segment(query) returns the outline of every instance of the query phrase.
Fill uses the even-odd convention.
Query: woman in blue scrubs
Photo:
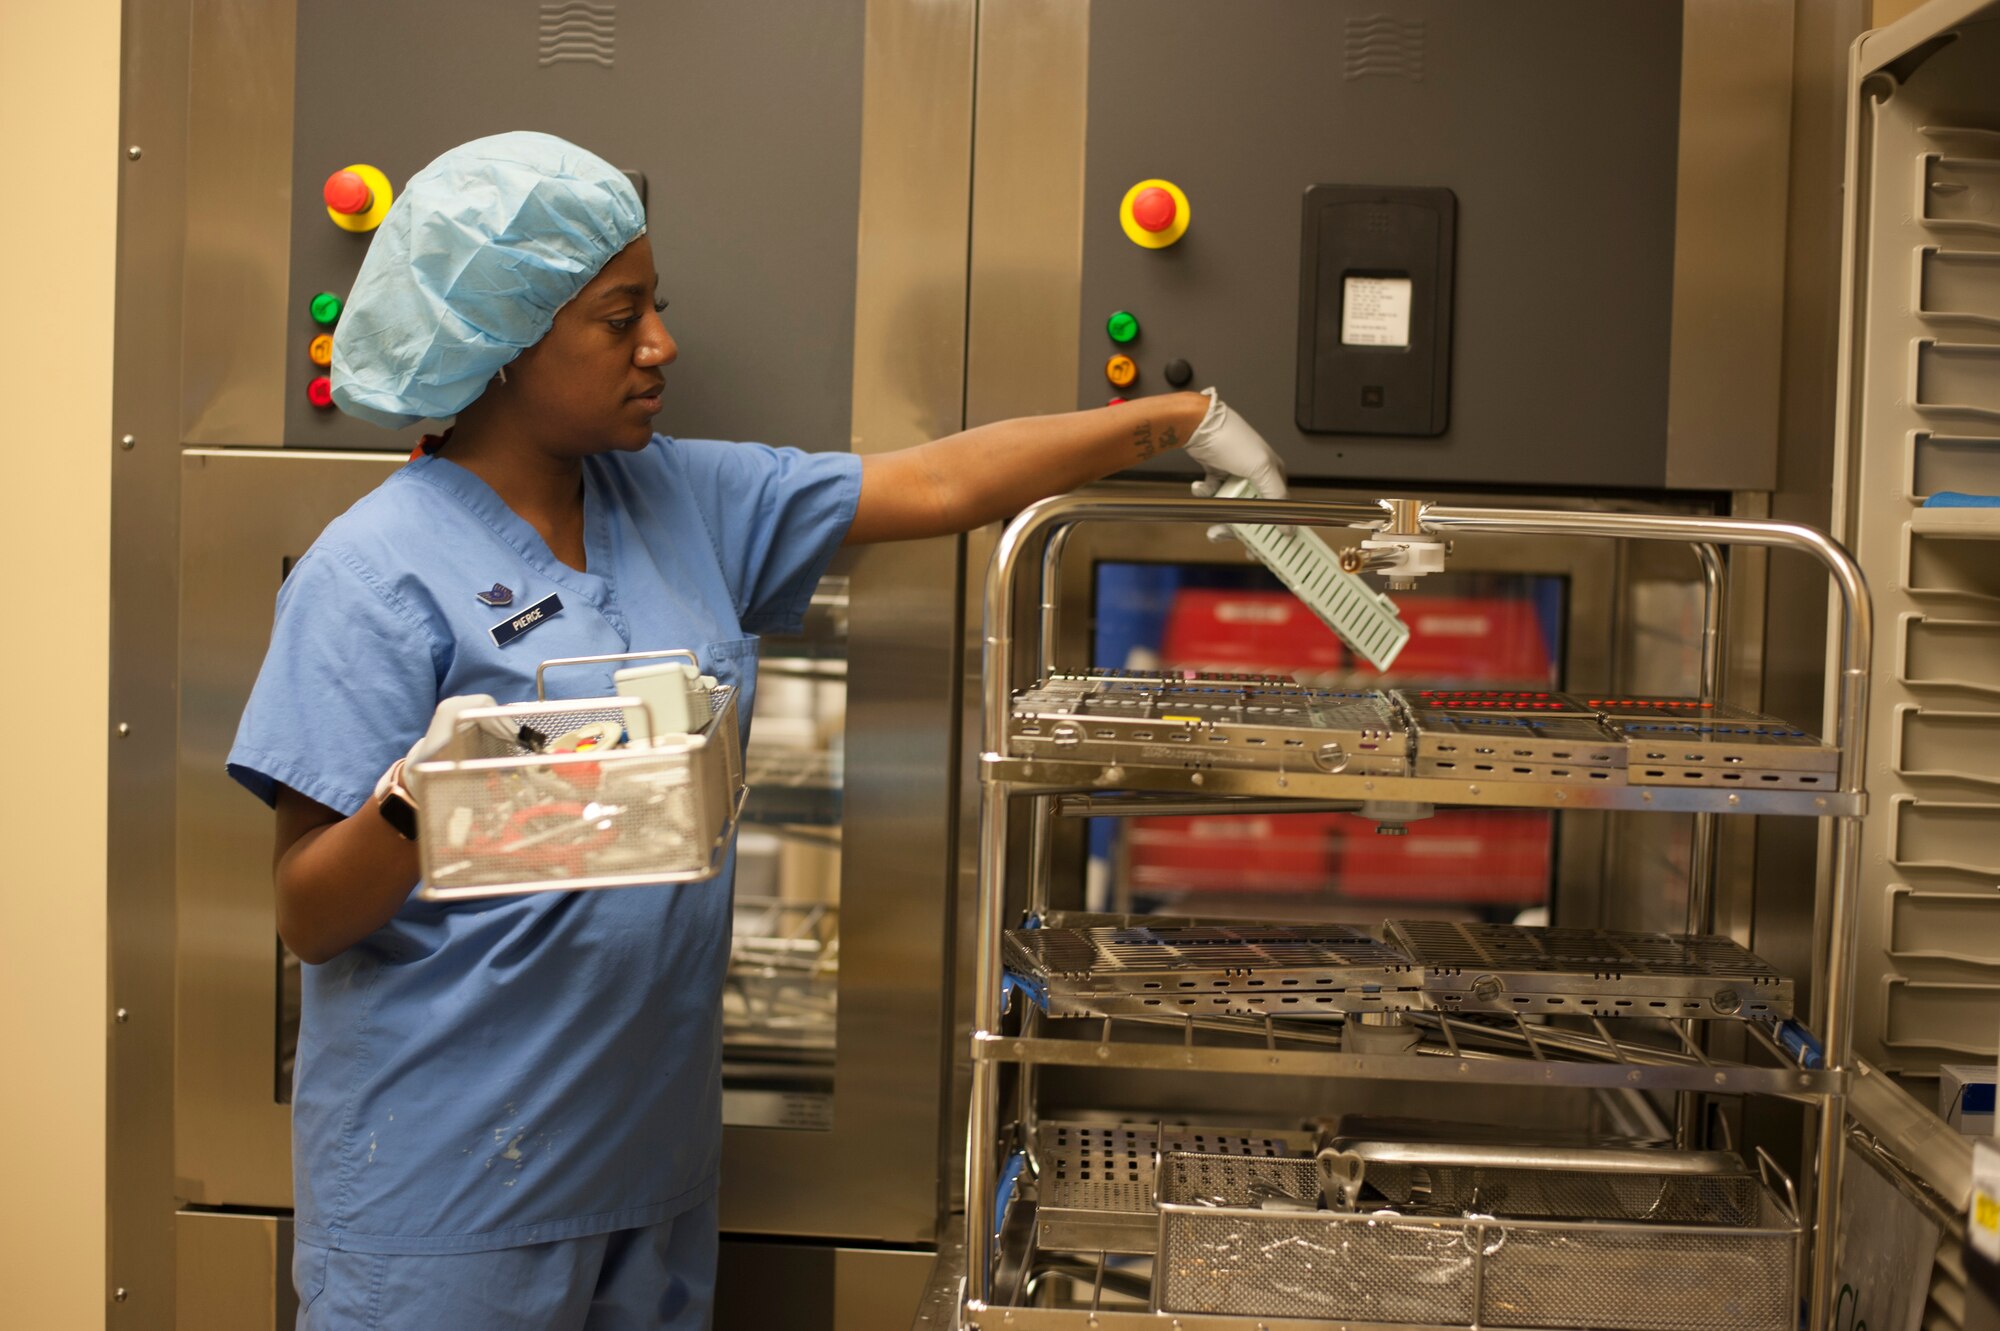
[[[540,660],[683,647],[751,702],[758,633],[794,631],[836,547],[962,532],[1176,446],[1204,464],[1206,492],[1233,474],[1282,495],[1283,471],[1266,444],[1210,394],[1169,394],[1089,412],[997,423],[897,453],[869,457],[666,437],[654,432],[677,347],[664,324],[642,206],[623,175],[590,153],[546,135],[513,132],[454,148],[414,177],[377,233],[335,336],[333,397],[344,410],[388,427],[455,417],[455,427],[326,529],[282,585],[271,645],[228,761],[232,774],[276,809],[278,930],[307,965],[293,1116],[300,1327],[565,1331],[707,1327],[714,1280],[720,1120],[721,989],[731,941],[727,882],[436,904],[414,897],[420,870],[402,767],[442,739],[463,699],[531,699]],[[580,669],[562,682],[566,696],[613,693],[610,667]]]

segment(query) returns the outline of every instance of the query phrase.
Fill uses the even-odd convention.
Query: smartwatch
[[[415,841],[418,836],[418,807],[413,795],[402,779],[406,759],[398,759],[385,776],[385,787],[378,800],[378,809],[382,817],[396,833],[406,840]]]

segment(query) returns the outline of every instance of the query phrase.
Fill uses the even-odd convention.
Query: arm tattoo
[[[1159,453],[1179,446],[1181,441],[1176,428],[1169,423],[1156,437],[1151,421],[1142,422],[1132,429],[1132,444],[1141,461],[1148,460]]]

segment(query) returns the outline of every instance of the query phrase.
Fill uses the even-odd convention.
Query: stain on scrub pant
[[[293,1279],[301,1301],[297,1331],[708,1331],[711,1322],[718,1240],[716,1203],[713,1199],[658,1225],[542,1244],[462,1254],[365,1254],[296,1244]]]

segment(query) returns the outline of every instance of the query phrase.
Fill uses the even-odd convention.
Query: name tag
[[[558,595],[551,594],[511,617],[492,627],[489,631],[496,646],[503,647],[562,611],[563,607]]]

